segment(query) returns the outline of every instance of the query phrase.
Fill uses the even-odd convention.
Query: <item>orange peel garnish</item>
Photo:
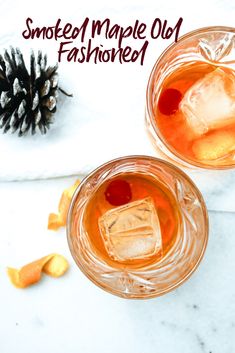
[[[29,286],[38,282],[41,278],[42,272],[53,277],[59,277],[63,275],[68,269],[69,265],[67,260],[62,255],[56,254],[51,254],[28,264],[19,269],[11,268],[7,268],[7,273],[13,285],[18,288],[25,288]]]
[[[60,200],[58,208],[58,214],[52,213],[49,214],[48,223],[48,229],[52,230],[56,230],[66,225],[67,217],[68,212],[71,201],[71,200],[76,189],[80,183],[80,180],[77,180],[72,186],[67,189],[64,190],[60,199]]]

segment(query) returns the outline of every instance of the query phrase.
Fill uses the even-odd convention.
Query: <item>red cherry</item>
[[[105,191],[105,195],[106,199],[111,205],[118,206],[128,203],[131,199],[132,198],[132,194],[130,186],[128,182],[124,180],[120,179],[117,179],[110,182]]]
[[[178,110],[179,104],[182,98],[182,96],[181,92],[176,89],[171,88],[164,90],[161,94],[158,102],[158,106],[161,113],[165,115],[169,115],[173,114]]]

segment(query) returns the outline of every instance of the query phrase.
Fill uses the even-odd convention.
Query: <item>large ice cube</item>
[[[206,74],[203,78],[199,80],[192,86],[188,90],[184,96],[180,104],[180,108],[186,118],[188,124],[192,128],[196,135],[202,135],[211,129],[221,127],[235,121],[235,76],[232,71],[220,68],[216,68],[213,72]]]
[[[108,211],[99,219],[99,228],[107,251],[113,259],[120,261],[145,258],[149,257],[161,251],[162,249],[162,242],[161,231],[158,216],[155,208],[154,203],[150,197],[141,200],[135,201]]]

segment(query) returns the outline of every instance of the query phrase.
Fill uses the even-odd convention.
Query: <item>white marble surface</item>
[[[145,98],[145,86],[151,68],[157,57],[170,42],[159,41],[150,43],[144,66],[134,65],[130,66],[61,65],[61,81],[64,88],[74,88],[73,110],[68,110],[70,103],[63,101],[51,134],[46,139],[24,140],[21,147],[19,141],[10,135],[0,138],[0,293],[0,353],[65,353],[117,353],[121,352],[144,353],[235,353],[235,264],[234,260],[235,250],[234,231],[235,227],[234,202],[235,193],[234,172],[216,173],[209,175],[191,174],[203,193],[210,211],[210,235],[208,247],[204,258],[198,269],[186,283],[175,291],[162,297],[146,301],[127,301],[113,296],[95,287],[78,269],[70,256],[64,230],[53,232],[47,231],[47,219],[49,212],[56,210],[61,191],[75,179],[66,178],[36,181],[21,181],[30,178],[62,175],[87,171],[99,163],[115,156],[131,153],[154,153],[144,134],[143,125]],[[118,0],[85,0],[69,0],[63,2],[43,0],[39,2],[8,0],[0,0],[1,9],[0,16],[1,29],[0,40],[0,49],[11,44],[26,47],[41,47],[52,53],[58,45],[45,42],[23,42],[21,36],[26,17],[30,16],[43,26],[53,23],[60,17],[65,21],[77,21],[87,16],[95,19],[109,17],[114,21],[126,23],[138,18],[149,23],[156,17],[172,21],[182,16],[184,20],[181,34],[197,28],[215,24],[234,26],[235,10],[234,4],[228,0],[199,0],[192,2],[184,0],[173,1],[169,0]],[[65,255],[71,263],[71,269],[65,276],[57,280],[44,276],[39,284],[25,290],[17,290],[10,283],[6,274],[6,266],[17,267],[51,252],[58,252]],[[63,119],[70,112],[70,125]],[[5,182],[4,179],[22,179],[17,182]],[[115,126],[115,135],[108,134]],[[132,127],[124,131],[122,125]],[[72,160],[68,157],[73,150]],[[106,144],[99,144],[107,138]],[[135,132],[130,134],[133,125]]]
[[[0,353],[38,353],[51,352],[62,353],[66,352],[75,353],[116,353],[120,352],[141,353],[201,353],[230,353],[235,351],[235,287],[234,283],[235,264],[234,260],[235,250],[235,217],[233,213],[210,211],[210,235],[208,247],[204,258],[198,269],[187,282],[176,290],[162,297],[145,301],[124,300],[113,296],[96,287],[82,274],[73,261],[68,250],[64,228],[57,232],[47,231],[47,214],[56,209],[60,192],[74,180],[72,178],[38,181],[0,183],[0,212],[1,216],[0,229]],[[20,266],[29,261],[55,251],[64,254],[71,263],[70,271],[61,279],[54,279],[44,276],[40,283],[25,290],[16,289],[10,283],[6,274],[6,266]]]

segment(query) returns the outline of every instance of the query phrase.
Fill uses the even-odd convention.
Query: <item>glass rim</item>
[[[76,264],[83,274],[97,286],[109,293],[111,293],[119,297],[126,299],[148,299],[161,296],[167,293],[172,291],[177,288],[182,284],[195,272],[199,265],[204,255],[205,251],[207,247],[209,235],[209,218],[207,208],[202,194],[196,185],[186,173],[176,166],[162,159],[150,156],[142,155],[130,155],[116,158],[105,163],[96,168],[83,179],[76,189],[73,195],[69,208],[66,227],[66,232],[67,240],[70,252]],[[204,223],[204,234],[202,248],[197,260],[194,265],[186,275],[185,275],[176,283],[172,285],[165,289],[163,289],[158,293],[148,294],[142,297],[135,296],[131,297],[126,297],[124,296],[116,290],[111,291],[96,280],[84,267],[81,261],[78,262],[76,257],[74,253],[74,248],[71,240],[70,231],[71,231],[72,215],[77,198],[82,188],[90,178],[94,177],[96,173],[102,170],[107,168],[113,164],[117,163],[121,163],[128,160],[131,161],[141,160],[144,161],[144,160],[159,164],[164,165],[178,173],[185,178],[188,183],[192,186],[199,200],[203,215]]]
[[[197,168],[201,170],[223,170],[234,169],[235,165],[220,165],[216,166],[203,164],[199,162],[190,159],[184,156],[178,152],[164,139],[156,125],[153,121],[154,114],[151,106],[150,97],[151,85],[153,78],[158,66],[161,61],[175,46],[188,39],[201,33],[220,32],[226,32],[235,33],[235,27],[223,26],[209,26],[207,27],[202,27],[191,31],[186,33],[179,37],[178,41],[174,42],[167,46],[161,54],[157,59],[150,73],[149,78],[147,83],[146,94],[146,114],[148,115],[150,122],[155,134],[159,138],[161,142],[173,156],[177,158],[179,163],[184,167],[190,167]]]

